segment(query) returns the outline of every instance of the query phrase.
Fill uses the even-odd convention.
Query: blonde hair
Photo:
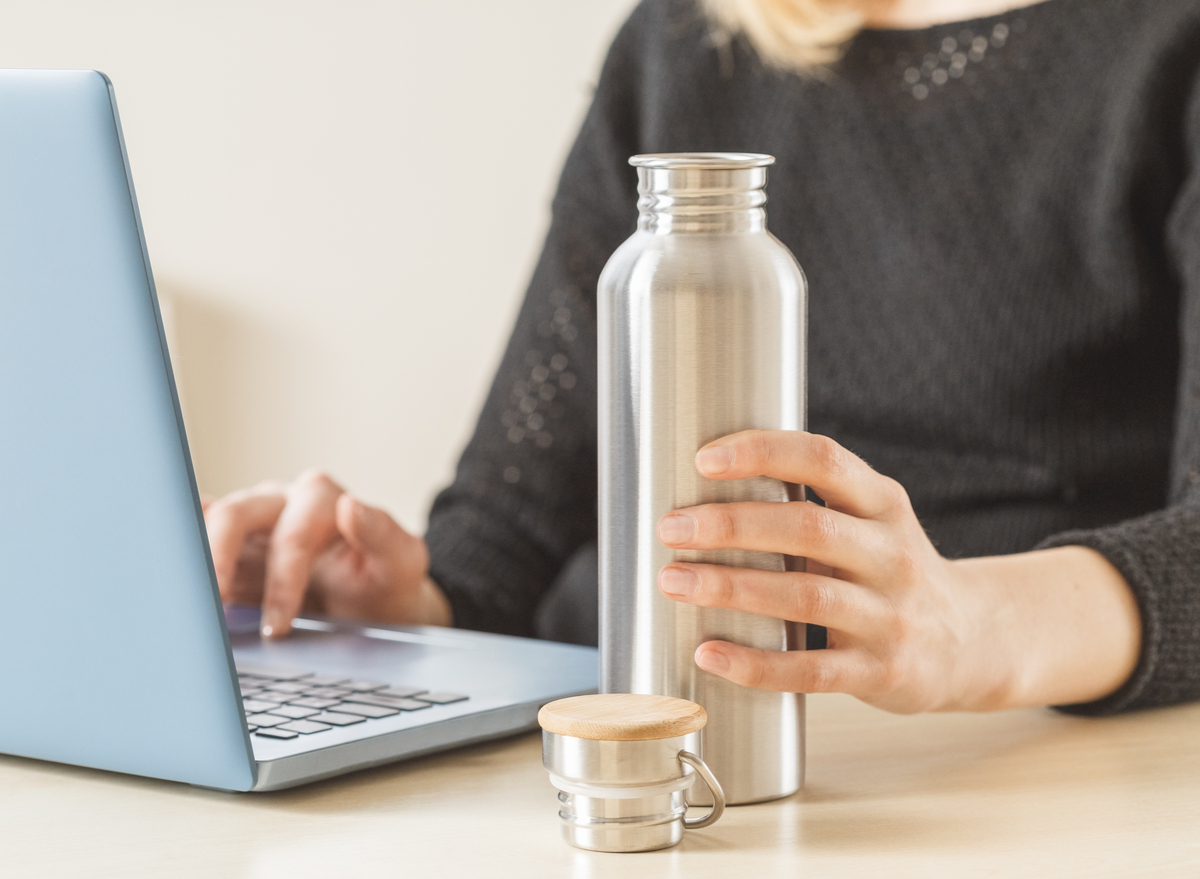
[[[745,36],[766,65],[806,75],[823,76],[829,65],[840,58],[847,44],[863,27],[863,13],[847,4],[838,0],[700,0],[704,10],[717,31],[717,36],[726,40],[740,34]]]

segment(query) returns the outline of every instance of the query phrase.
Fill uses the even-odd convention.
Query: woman
[[[595,532],[595,284],[601,266],[634,226],[635,181],[626,157],[648,152],[739,150],[774,153],[769,224],[804,266],[810,282],[809,433],[741,433],[698,450],[699,472],[720,480],[763,474],[812,486],[826,504],[789,504],[768,511],[725,504],[678,511],[661,520],[658,538],[671,547],[762,549],[809,557],[811,572],[775,574],[684,563],[666,566],[659,587],[675,601],[743,609],[827,627],[827,649],[778,654],[709,641],[695,655],[700,667],[747,685],[807,692],[841,691],[898,712],[1057,705],[1096,715],[1200,696],[1200,86],[1200,0],[859,0],[708,0],[645,0],[618,36],[554,201],[553,224],[505,358],[454,483],[436,499],[424,543],[318,474],[233,494],[207,509],[217,574],[227,599],[264,602],[265,635],[282,636],[304,602],[329,614],[532,634],[536,615],[586,580]]]

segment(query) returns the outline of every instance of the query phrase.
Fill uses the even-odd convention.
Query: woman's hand
[[[670,548],[763,550],[808,558],[807,573],[780,573],[692,563],[671,563],[660,572],[659,587],[669,598],[702,606],[730,608],[827,627],[828,650],[771,652],[718,641],[702,643],[695,654],[699,667],[747,686],[798,692],[847,692],[881,708],[904,713],[934,710],[981,710],[1090,701],[1115,690],[1133,671],[1140,644],[1140,622],[1133,596],[1120,574],[1099,553],[1077,546],[1002,557],[949,561],[937,553],[917,519],[904,488],[828,438],[803,432],[747,431],[710,443],[695,456],[698,471],[713,480],[767,476],[812,487],[827,503],[737,503],[705,505],[676,511],[659,520],[659,539]]]
[[[449,601],[428,576],[428,553],[423,540],[407,533],[386,512],[360,503],[324,474],[307,471],[290,484],[266,483],[205,504],[205,515],[222,601],[262,605],[262,634],[268,637],[282,637],[290,631],[292,619],[303,609],[334,616],[391,623],[451,624]]]

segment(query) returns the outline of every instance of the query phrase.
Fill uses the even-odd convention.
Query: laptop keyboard
[[[468,696],[454,693],[432,692],[418,686],[403,686],[293,670],[238,664],[237,669],[244,710],[250,732],[264,738],[291,739],[408,712],[422,711],[467,700]]]

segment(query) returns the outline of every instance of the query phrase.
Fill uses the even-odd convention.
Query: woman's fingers
[[[715,479],[742,479],[757,476],[769,476],[786,482],[812,486],[830,508],[861,518],[889,518],[911,512],[908,496],[898,482],[875,471],[864,461],[828,437],[801,431],[772,431],[748,430],[725,437],[702,448],[696,455],[696,467],[702,475]]]
[[[437,586],[427,578],[428,552],[423,540],[406,532],[388,513],[355,500],[327,475],[311,470],[288,485],[268,483],[206,503],[206,520],[223,599],[253,602],[262,604],[262,634],[274,638],[285,636],[308,599],[329,614],[357,618],[449,624],[452,618],[448,602]]]
[[[292,621],[302,607],[314,560],[337,533],[334,510],[344,490],[325,475],[315,471],[302,474],[288,489],[287,502],[279,516],[271,537],[263,599],[262,618],[262,634],[267,637],[281,637],[290,631]]]
[[[394,583],[415,585],[423,578],[428,567],[428,551],[423,540],[408,533],[384,510],[364,504],[346,493],[337,500],[336,521],[339,532],[348,545],[366,559],[378,562],[387,572],[387,581]]]
[[[216,573],[222,597],[227,600],[231,598],[240,559],[249,534],[273,529],[286,503],[286,488],[276,483],[264,483],[251,489],[235,492],[221,499],[209,502],[205,508],[205,520]]]
[[[671,598],[685,603],[707,607],[733,609],[798,622],[811,623],[864,636],[877,628],[886,611],[883,600],[875,593],[854,583],[815,574],[768,571],[712,565],[675,563],[663,568],[659,576],[659,588]]]
[[[875,523],[807,502],[738,502],[721,504],[711,504],[674,511],[660,519],[657,536],[664,545],[677,549],[736,549],[779,553],[812,558],[838,570],[871,576],[887,563],[890,546],[885,531]]]
[[[696,649],[695,660],[700,668],[742,685],[761,689],[785,692],[814,693],[842,692],[858,695],[872,690],[873,664],[869,657],[857,650],[771,651],[755,649],[722,641],[710,641],[702,644]]]

